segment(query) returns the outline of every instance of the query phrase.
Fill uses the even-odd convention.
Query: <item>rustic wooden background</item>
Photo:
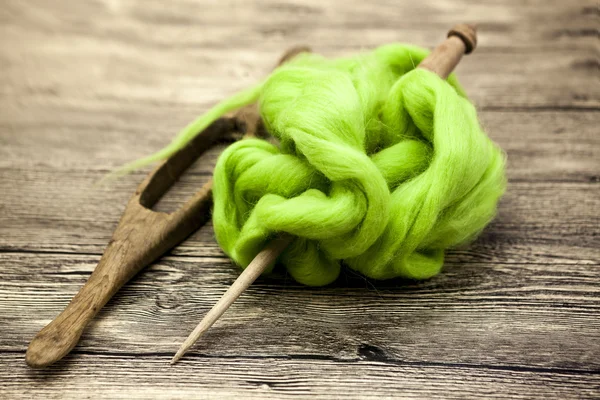
[[[319,398],[447,397],[598,398],[600,394],[600,117],[599,9],[597,1],[506,0],[502,1],[311,1],[1,0],[0,5],[0,397],[83,398],[212,397],[279,398],[297,395]],[[335,286],[317,289],[305,288],[282,276],[258,281],[176,367],[167,363],[180,343],[239,273],[217,246],[207,226],[133,280],[101,312],[70,356],[47,370],[29,370],[23,357],[29,340],[64,308],[95,266],[133,190],[147,171],[140,171],[108,187],[93,185],[115,167],[160,148],[185,124],[220,99],[263,78],[283,51],[294,44],[307,44],[328,57],[347,54],[397,40],[433,47],[454,23],[479,21],[481,47],[460,65],[458,74],[477,106],[487,131],[508,152],[509,189],[496,220],[472,246],[450,253],[443,274],[427,282],[371,282],[347,271]],[[158,207],[172,210],[207,179],[217,153],[199,163]]]

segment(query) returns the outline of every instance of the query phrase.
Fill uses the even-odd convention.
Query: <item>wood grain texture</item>
[[[326,288],[306,288],[281,275],[260,279],[239,299],[191,353],[228,357],[262,355],[353,358],[363,345],[374,346],[391,359],[413,362],[465,363],[534,368],[574,369],[591,372],[600,368],[598,354],[600,343],[594,339],[600,327],[600,320],[594,317],[600,309],[598,305],[600,270],[597,266],[570,264],[522,264],[462,263],[449,259],[443,274],[426,282],[401,281],[369,282],[348,270],[334,286]],[[92,323],[74,352],[121,353],[126,357],[139,353],[172,354],[198,321],[196,317],[207,312],[239,274],[226,257],[178,257],[164,257],[120,291]],[[0,257],[4,265],[0,289],[8,293],[0,301],[9,322],[0,350],[15,352],[23,350],[28,338],[35,334],[37,326],[47,323],[87,277],[99,256],[50,254],[4,253]],[[35,309],[35,320],[31,322],[32,314],[22,314],[24,304]],[[33,269],[41,269],[46,273],[31,275]]]
[[[29,107],[42,103],[74,104],[80,108],[108,104],[118,105],[135,102],[146,107],[153,104],[161,107],[206,106],[235,90],[252,84],[274,65],[281,51],[295,44],[310,44],[316,52],[335,57],[387,43],[401,41],[430,47],[436,45],[451,26],[460,21],[477,21],[480,25],[480,50],[457,69],[474,101],[482,108],[598,108],[600,104],[598,73],[598,23],[594,0],[570,2],[535,0],[524,5],[515,0],[500,4],[473,5],[471,1],[438,1],[416,5],[412,2],[380,1],[376,4],[357,1],[344,2],[315,0],[282,2],[270,1],[247,2],[241,1],[204,2],[193,0],[180,0],[166,11],[160,1],[124,1],[114,0],[77,2],[34,0],[25,5],[17,0],[7,0],[3,6],[0,45],[11,50],[2,53],[4,79],[3,92]]]
[[[72,357],[70,366],[53,366],[49,371],[27,371],[15,354],[0,354],[0,362],[14,371],[9,375],[3,370],[0,376],[6,382],[6,394],[10,396],[42,396],[49,399],[82,398],[81,387],[93,398],[118,398],[135,399],[158,398],[190,398],[199,399],[222,398],[224,385],[228,388],[227,396],[257,399],[304,398],[330,399],[356,398],[360,392],[365,399],[397,398],[424,398],[441,397],[455,399],[482,397],[488,398],[497,397],[521,399],[556,397],[561,399],[576,398],[594,398],[600,380],[596,375],[583,376],[564,371],[554,373],[542,370],[483,368],[477,365],[439,365],[427,363],[398,363],[374,356],[367,349],[364,354],[354,360],[314,359],[303,357],[239,357],[234,361],[226,357],[199,356],[182,363],[185,373],[165,365],[166,357],[158,355],[141,355],[128,359],[112,354],[86,354]],[[107,387],[119,387],[127,390],[106,390]],[[109,370],[123,372],[115,375],[105,373]]]
[[[39,169],[21,170],[3,170],[0,188],[7,202],[3,206],[5,215],[0,226],[0,248],[6,251],[22,251],[101,254],[110,239],[128,199],[136,186],[134,181],[143,179],[143,175],[135,174],[107,188],[91,187],[103,174],[90,171],[47,171]],[[600,207],[599,185],[593,182],[527,182],[517,181],[509,183],[509,191],[500,204],[498,217],[474,244],[453,253],[463,262],[480,261],[507,262],[578,263],[595,264],[600,263],[598,228],[600,218],[597,211]],[[205,226],[172,251],[173,255],[218,256],[222,254],[214,240],[211,226]],[[158,206],[163,211],[174,210],[193,194],[209,175],[186,175]]]
[[[599,398],[600,394],[600,102],[599,10],[595,0],[481,2],[437,0],[431,2],[286,0],[235,1],[151,0],[28,1],[4,0],[0,10],[0,398],[288,398]],[[176,368],[167,364],[179,344],[239,273],[216,245],[209,225],[132,280],[96,317],[71,355],[48,370],[30,371],[23,362],[27,342],[66,306],[98,261],[131,194],[148,171],[137,172],[108,187],[94,185],[103,175],[120,165],[164,146],[177,130],[220,99],[259,80],[273,67],[282,51],[296,44],[308,44],[318,53],[336,57],[398,40],[433,47],[453,24],[479,21],[479,49],[462,61],[457,74],[480,110],[481,120],[489,135],[507,151],[509,187],[496,219],[474,244],[450,252],[442,275],[424,282],[401,281],[371,282],[347,270],[334,285],[317,289],[298,286],[281,271],[269,278],[260,278]],[[218,154],[217,149],[195,166],[155,208],[166,212],[177,208],[206,181]]]

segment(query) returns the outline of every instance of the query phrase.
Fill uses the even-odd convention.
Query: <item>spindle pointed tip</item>
[[[265,247],[252,261],[244,270],[219,300],[211,309],[197,326],[192,333],[188,336],[171,362],[172,364],[176,362],[223,314],[246,289],[275,261],[288,245],[292,242],[293,238],[291,235],[282,233],[275,239],[270,242]]]
[[[201,322],[191,334],[187,337],[171,360],[170,364],[172,365],[178,362],[203,334],[207,330],[209,329],[212,324],[207,322],[205,317]]]
[[[169,365],[173,365],[177,363],[182,357],[185,353],[185,351],[184,349],[180,349],[174,356],[171,360]]]

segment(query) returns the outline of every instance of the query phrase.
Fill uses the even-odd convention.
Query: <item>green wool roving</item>
[[[497,203],[505,189],[504,154],[487,136],[479,125],[476,111],[453,75],[446,81],[429,71],[415,68],[428,52],[418,47],[394,44],[380,47],[369,53],[353,57],[330,60],[314,54],[303,54],[276,69],[264,82],[225,101],[188,126],[168,148],[140,162],[164,158],[183,146],[198,132],[227,111],[257,101],[267,131],[279,140],[279,147],[261,139],[242,140],[232,145],[220,156],[214,172],[214,198],[213,225],[220,247],[243,268],[280,231],[296,237],[279,259],[294,280],[307,285],[327,285],[338,277],[342,263],[370,278],[383,279],[398,277],[424,279],[437,275],[443,264],[445,250],[472,240],[494,218]]]

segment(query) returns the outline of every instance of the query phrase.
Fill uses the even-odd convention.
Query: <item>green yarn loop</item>
[[[249,103],[258,97],[260,112],[267,131],[279,140],[279,146],[257,139],[242,140],[228,147],[218,160],[214,173],[214,198],[213,225],[220,247],[243,268],[278,232],[286,232],[296,237],[280,258],[294,280],[307,285],[326,285],[338,278],[341,262],[370,278],[383,279],[398,277],[424,279],[437,275],[443,264],[445,250],[472,240],[495,216],[497,203],[505,189],[504,154],[486,135],[479,124],[475,109],[453,75],[446,82],[429,71],[415,68],[427,54],[426,50],[412,46],[391,44],[359,56],[330,60],[314,54],[303,54],[277,69],[246,98]],[[199,126],[204,126],[217,115],[210,112]],[[226,100],[219,110],[231,108]],[[234,98],[235,105],[240,106],[239,98]]]

